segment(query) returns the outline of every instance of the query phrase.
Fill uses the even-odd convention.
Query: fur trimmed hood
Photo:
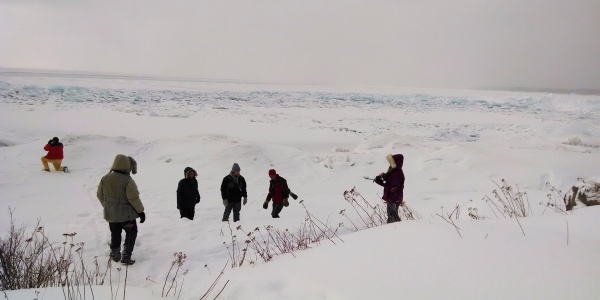
[[[137,174],[137,162],[131,157],[122,154],[118,154],[115,158],[112,166],[110,171],[118,171],[129,174],[129,173],[136,174]]]
[[[123,172],[129,174],[132,170],[131,163],[128,156],[123,155],[121,154],[117,154],[115,158],[111,168],[111,171],[118,171]]]
[[[188,177],[188,173],[192,171],[196,174],[198,173],[194,170],[194,169],[190,167],[186,167],[184,170],[184,179],[187,179]]]
[[[402,168],[403,164],[404,157],[402,154],[398,154],[392,155],[390,154],[386,156],[386,157],[391,167],[391,168],[395,169],[396,168]]]

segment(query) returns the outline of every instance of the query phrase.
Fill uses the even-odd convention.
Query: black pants
[[[387,223],[389,223],[397,222],[401,221],[398,211],[399,210],[399,206],[397,203],[393,203],[387,202],[387,214],[388,216]]]
[[[233,221],[235,222],[239,221],[240,217],[240,212],[242,204],[240,200],[239,202],[228,202],[228,204],[225,208],[222,221],[228,221],[232,210],[233,210]]]
[[[282,211],[283,207],[283,203],[279,203],[273,202],[272,208],[272,212],[271,214],[273,218],[279,218],[279,213]]]
[[[110,243],[111,252],[116,253],[120,252],[120,246],[122,237],[121,236],[122,231],[124,230],[126,234],[122,252],[122,258],[130,259],[134,248],[138,230],[136,220],[130,220],[130,221],[114,223],[109,223],[109,227],[111,232],[111,245]]]
[[[193,208],[179,209],[180,213],[180,217],[183,218],[185,218],[184,217],[189,219],[192,220],[194,219],[195,212],[195,208],[191,207]]]

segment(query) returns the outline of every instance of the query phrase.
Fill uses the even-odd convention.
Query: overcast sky
[[[173,76],[262,81],[260,82],[454,88],[493,87],[572,88],[600,89],[600,0],[367,0],[363,1],[341,0],[238,0],[141,0],[137,1],[39,0],[0,0],[0,67],[104,72],[162,76]]]

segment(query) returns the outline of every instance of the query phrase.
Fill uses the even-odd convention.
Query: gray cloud
[[[391,1],[380,0],[228,1],[187,0],[171,1],[89,1],[85,0],[27,1],[0,1],[0,67],[51,69],[260,81],[265,82],[458,88],[483,87],[516,87],[600,89],[600,1],[572,0],[520,1],[516,0],[484,1],[457,0]]]

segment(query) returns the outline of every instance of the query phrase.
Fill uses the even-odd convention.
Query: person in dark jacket
[[[391,223],[401,221],[398,213],[399,207],[403,202],[403,192],[405,180],[405,176],[402,169],[404,157],[401,153],[394,155],[388,155],[387,159],[390,165],[387,172],[383,173],[376,177],[374,181],[378,184],[384,187],[384,191],[382,199],[387,203],[387,212],[388,218],[387,223]]]
[[[184,179],[180,179],[177,190],[177,209],[179,209],[181,218],[187,218],[193,220],[195,213],[195,205],[199,203],[201,198],[198,189],[198,183],[196,179],[197,173],[194,169],[190,167],[186,167],[184,170]]]
[[[241,169],[237,163],[234,163],[230,174],[223,178],[221,186],[221,194],[225,208],[222,220],[224,222],[228,222],[232,209],[234,222],[240,221],[240,214],[242,203],[242,197],[244,206],[247,202],[247,197],[246,182],[243,176],[240,175]]]
[[[120,261],[125,265],[131,265],[135,263],[131,258],[138,232],[138,228],[136,222],[136,218],[140,217],[140,223],[144,223],[146,218],[143,205],[140,199],[138,189],[135,181],[131,178],[130,173],[137,174],[137,164],[133,158],[120,154],[115,157],[113,164],[109,173],[102,177],[97,190],[97,196],[103,208],[104,218],[108,223],[111,232],[110,257],[113,261]],[[121,246],[121,234],[124,229],[126,235],[122,253],[120,252]]]
[[[41,158],[42,163],[44,168],[43,171],[50,172],[48,163],[52,163],[56,171],[62,171],[68,173],[69,171],[67,166],[61,166],[62,161],[64,158],[63,150],[64,146],[61,142],[60,144],[58,137],[55,137],[49,140],[47,144],[44,148],[45,151],[49,151],[47,155]]]
[[[290,189],[288,188],[287,181],[282,177],[278,175],[274,169],[272,169],[267,172],[271,180],[270,181],[269,192],[263,205],[264,210],[268,208],[268,203],[273,199],[272,210],[271,214],[273,218],[280,218],[279,214],[282,210],[284,206],[286,207],[290,205],[288,199],[290,195]]]

